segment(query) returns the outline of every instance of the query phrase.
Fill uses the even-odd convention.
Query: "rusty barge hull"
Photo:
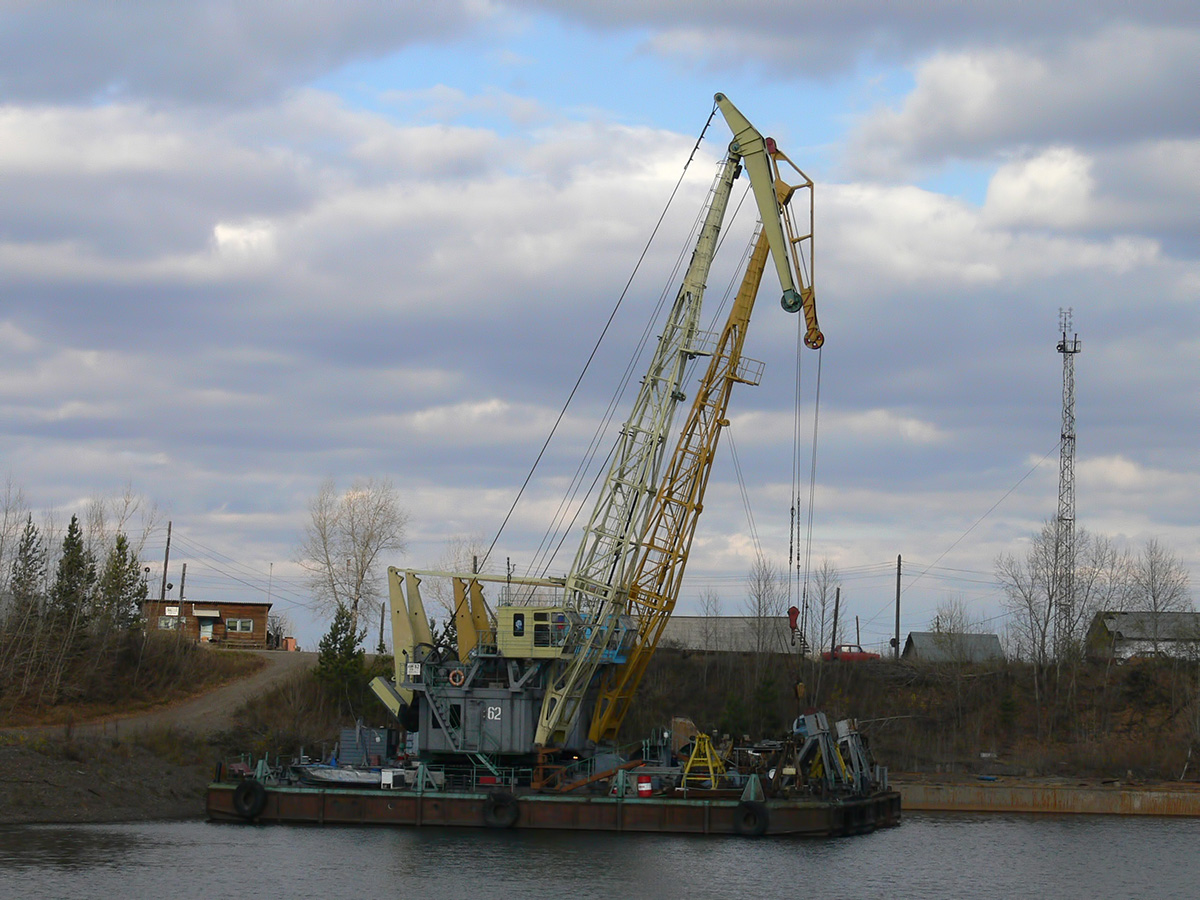
[[[963,784],[905,783],[896,785],[901,793],[905,808],[911,810],[950,812],[992,812],[1200,817],[1200,791],[1183,785],[1142,788],[1126,786],[1009,784]]]
[[[840,801],[773,799],[750,805],[737,800],[656,797],[628,798],[531,794],[515,795],[516,815],[500,824],[490,812],[491,795],[480,793],[431,792],[422,794],[402,791],[329,789],[291,786],[268,786],[261,812],[251,818],[237,812],[234,801],[235,784],[212,783],[207,790],[207,813],[210,821],[274,824],[506,827],[530,829],[758,836],[763,834],[821,838],[860,834],[901,823],[901,799],[896,791],[881,792],[871,796]]]

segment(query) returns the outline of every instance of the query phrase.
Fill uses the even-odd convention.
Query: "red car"
[[[821,658],[825,661],[858,661],[877,660],[881,658],[878,653],[863,650],[862,646],[849,644],[841,644],[831,651],[824,651]]]

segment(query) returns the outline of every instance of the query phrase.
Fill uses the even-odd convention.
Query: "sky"
[[[536,0],[100,3],[0,2],[0,469],[42,522],[58,522],[130,487],[161,515],[143,550],[157,584],[170,520],[172,583],[186,561],[189,599],[272,601],[309,648],[326,629],[296,560],[309,502],[325,479],[390,478],[409,517],[406,549],[388,564],[434,568],[457,542],[493,547],[489,568],[527,571],[661,295],[666,294],[730,135],[719,115],[704,129],[720,90],[815,181],[815,284],[824,350],[796,352],[796,319],[781,311],[769,271],[745,352],[767,364],[761,385],[736,392],[676,612],[696,615],[703,591],[717,592],[725,614],[741,614],[756,552],[787,569],[794,470],[802,483],[803,557],[841,570],[845,617],[857,616],[863,645],[880,645],[893,631],[896,556],[903,556],[902,632],[927,629],[938,605],[961,599],[978,622],[999,631],[1006,621],[993,569],[998,554],[1022,554],[1041,524],[1057,515],[1063,367],[1059,310],[1070,310],[1083,350],[1076,358],[1076,522],[1133,550],[1156,537],[1200,580],[1200,399],[1200,93],[1200,7],[1190,2],[900,2]],[[754,223],[746,208],[731,220],[708,287],[705,320],[713,321]],[[581,372],[584,377],[526,488],[520,490]],[[550,566],[561,575],[581,536],[578,524]],[[593,363],[584,365],[624,291]]]

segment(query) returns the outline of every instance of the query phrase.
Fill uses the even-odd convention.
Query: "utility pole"
[[[168,524],[165,553],[160,596],[160,602],[165,603],[167,587],[167,577],[171,536],[172,524],[169,520]]]
[[[185,595],[185,589],[186,573],[187,563],[182,563],[181,577],[179,589],[179,600],[181,604],[184,601]]]
[[[896,581],[895,624],[894,647],[894,659],[897,663],[900,659],[901,648],[900,645],[900,611],[901,589],[901,568],[902,564],[901,555],[897,555]]]
[[[836,651],[838,642],[838,636],[837,631],[840,603],[840,586],[835,589],[835,602],[832,626],[831,655],[831,659],[837,659]]]
[[[1074,467],[1076,439],[1075,426],[1074,356],[1080,352],[1081,346],[1077,333],[1069,338],[1068,333],[1072,327],[1072,309],[1059,310],[1061,338],[1056,348],[1063,358],[1062,413],[1058,515],[1056,523],[1054,563],[1055,641],[1055,654],[1060,663],[1068,651],[1073,629],[1074,605],[1075,534],[1075,490]]]

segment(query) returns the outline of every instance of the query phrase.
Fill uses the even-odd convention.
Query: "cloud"
[[[1126,272],[1153,264],[1160,256],[1157,242],[1134,233],[1098,238],[1052,234],[1020,226],[1058,224],[1048,219],[1075,223],[1085,199],[1078,199],[1087,168],[1070,155],[1011,168],[997,176],[996,188],[984,210],[955,198],[911,186],[891,187],[877,184],[855,183],[824,187],[822,220],[826,267],[837,274],[839,288],[854,287],[857,294],[878,293],[869,288],[872,279],[894,291],[896,286],[927,286],[938,293],[1094,270]],[[1036,186],[1049,184],[1059,177],[1058,195],[1076,197],[1074,209],[1061,210],[1036,193]],[[1036,201],[1030,210],[1020,207],[1020,198],[1034,192]]]
[[[1006,164],[996,171],[989,183],[984,210],[987,219],[1003,226],[1026,225],[1037,227],[1070,228],[1085,225],[1092,215],[1091,201],[1094,183],[1091,173],[1091,160],[1070,148],[1056,147],[1044,151],[1034,158]]]
[[[1077,4],[1056,0],[1031,5],[1020,0],[1005,0],[984,4],[965,4],[947,0],[905,0],[901,2],[858,0],[836,3],[806,0],[782,4],[774,0],[748,0],[734,6],[714,0],[690,3],[685,8],[673,3],[624,0],[511,0],[506,6],[537,9],[600,28],[644,31],[646,49],[670,58],[680,66],[711,71],[753,68],[761,75],[821,77],[850,70],[866,60],[904,61],[947,46],[1002,44],[1052,46],[1107,30],[1123,29],[1132,20],[1165,32],[1196,25],[1195,9],[1182,1],[1142,4],[1134,14],[1119,0],[1097,0],[1082,11]],[[1125,55],[1136,54],[1140,47],[1125,47]]]
[[[1055,145],[1098,148],[1149,139],[1168,139],[1194,135],[1200,116],[1200,99],[1188,88],[1200,50],[1200,30],[1120,24],[1058,44],[1052,42],[1031,47],[998,46],[984,41],[967,48],[939,52],[917,63],[914,88],[898,109],[880,109],[863,118],[850,138],[851,171],[888,177],[954,159],[993,159],[1008,148]]]
[[[918,446],[945,442],[949,436],[938,426],[892,410],[879,408],[854,411],[834,410],[826,413],[822,420],[822,427],[837,435],[840,442],[869,443],[882,447],[908,444]],[[760,446],[768,442],[791,442],[794,424],[791,413],[753,411],[731,415],[732,428],[739,444],[746,443]]]
[[[284,0],[183,0],[167,4],[141,2],[90,4],[52,2],[7,4],[0,14],[0,87],[6,97],[21,101],[86,103],[124,98],[148,98],[179,103],[242,104],[274,100],[287,90],[356,60],[378,58],[416,44],[462,36],[494,14],[488,0],[446,0],[434,4],[410,2],[382,4],[368,0],[347,0],[334,4],[306,4],[301,8]]]

